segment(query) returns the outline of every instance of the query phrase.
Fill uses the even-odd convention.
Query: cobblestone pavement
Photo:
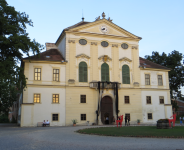
[[[19,150],[40,149],[49,150],[53,149],[74,150],[104,150],[109,149],[113,150],[114,149],[119,150],[117,149],[126,150],[184,150],[184,139],[174,139],[158,138],[160,139],[154,138],[142,138],[120,137],[114,137],[104,136],[90,135],[80,134],[75,132],[76,130],[84,128],[93,127],[91,126],[87,126],[65,127],[32,127],[22,128],[14,126],[8,127],[0,126],[0,150]]]

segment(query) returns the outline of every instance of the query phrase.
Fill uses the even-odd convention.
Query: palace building
[[[49,120],[51,126],[67,126],[72,125],[72,120],[77,118],[77,125],[86,125],[88,121],[90,124],[106,124],[105,118],[109,117],[109,124],[112,124],[113,115],[117,119],[118,116],[122,115],[130,117],[130,123],[136,123],[137,119],[141,119],[141,123],[156,123],[157,119],[168,118],[172,115],[172,108],[170,98],[170,94],[168,73],[170,69],[139,57],[139,42],[142,38],[131,33],[113,23],[110,18],[106,19],[104,12],[101,19],[99,16],[94,22],[85,22],[83,18],[81,22],[64,29],[57,39],[55,43],[46,43],[46,51],[42,52],[39,56],[33,56],[22,59],[22,65],[24,68],[24,73],[27,78],[27,88],[23,90],[22,102],[19,113],[21,126],[37,126],[37,122],[43,122],[43,120]]]

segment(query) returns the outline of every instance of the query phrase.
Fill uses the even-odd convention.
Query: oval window
[[[124,43],[122,45],[121,43],[121,47],[124,49],[127,49],[128,48],[128,44]]]
[[[107,47],[109,45],[108,42],[104,41],[102,41],[101,44],[103,47]]]
[[[87,43],[88,42],[84,39],[80,39],[79,42],[81,45],[86,45]]]

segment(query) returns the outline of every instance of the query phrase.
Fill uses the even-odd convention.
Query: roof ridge
[[[157,65],[163,67],[167,69],[171,69],[170,70],[172,69],[165,66],[159,64],[151,61],[147,59],[145,59],[139,56],[139,58],[140,58],[144,60],[149,61],[149,62]]]
[[[75,24],[64,29],[65,30],[72,28],[82,23],[92,23],[90,22],[82,21],[80,22],[79,22]]]

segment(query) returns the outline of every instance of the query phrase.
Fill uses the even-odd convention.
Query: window
[[[81,114],[81,120],[86,120],[86,114]]]
[[[34,94],[34,103],[40,103],[40,94]]]
[[[81,104],[82,103],[86,103],[86,95],[80,95]]]
[[[125,43],[121,44],[121,46],[123,49],[127,49],[128,47],[129,46]]]
[[[101,46],[106,47],[108,47],[109,44],[107,43],[109,42],[103,41],[101,42]]]
[[[128,114],[125,114],[125,118],[126,116],[128,120],[128,117],[130,120],[130,114],[126,113]]]
[[[107,63],[103,63],[101,66],[101,81],[109,81],[109,67]]]
[[[84,62],[80,62],[79,65],[79,82],[87,82],[87,64]]]
[[[59,94],[53,94],[53,96],[52,100],[53,98],[52,102],[55,103],[59,103]]]
[[[159,98],[160,104],[164,104],[164,96],[159,96]]]
[[[41,68],[34,68],[34,80],[41,80]]]
[[[150,75],[149,74],[145,74],[145,83],[146,85],[150,85]]]
[[[148,113],[148,119],[152,119],[152,113]]]
[[[88,42],[84,39],[80,39],[79,42],[81,45],[86,45],[87,43]]]
[[[122,83],[125,84],[130,84],[130,79],[129,66],[127,65],[123,65],[122,68]]]
[[[163,85],[162,79],[162,75],[158,75],[158,85],[161,86]]]
[[[125,104],[129,104],[129,96],[124,96]]]
[[[53,81],[59,81],[59,69],[53,69]]]
[[[58,121],[58,114],[52,114],[52,121]]]
[[[146,98],[147,104],[151,104],[151,96],[146,96]]]

